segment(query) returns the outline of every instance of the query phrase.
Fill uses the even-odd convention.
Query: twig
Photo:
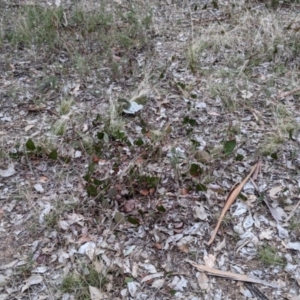
[[[243,187],[252,175],[260,165],[260,162],[257,162],[252,168],[250,172],[244,180],[235,188],[230,192],[226,200],[226,203],[222,211],[217,224],[213,233],[208,243],[205,244],[209,245],[212,244],[218,231],[222,221],[227,211],[233,203],[241,191]]]
[[[277,100],[283,99],[284,98],[299,91],[300,91],[300,88],[296,88],[290,91],[281,93],[277,96]]]
[[[190,260],[186,259],[185,261],[186,261],[198,269],[199,271],[206,272],[210,275],[226,278],[227,278],[238,281],[249,282],[262,284],[268,286],[275,288],[279,288],[279,286],[275,284],[270,283],[255,277],[249,276],[242,274],[238,274],[226,271],[223,271],[213,268],[203,265],[198,264]]]
[[[292,218],[300,204],[300,199],[296,205],[295,205],[290,214],[285,220],[285,222],[287,222]]]

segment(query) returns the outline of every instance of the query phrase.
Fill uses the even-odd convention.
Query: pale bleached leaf
[[[165,283],[165,279],[158,279],[154,280],[151,286],[153,288],[159,289],[162,288]]]
[[[300,251],[300,242],[290,242],[286,244],[285,247],[288,249]]]
[[[32,275],[24,281],[27,283],[22,287],[21,292],[22,290],[22,293],[29,288],[30,288],[30,286],[38,284],[42,282],[43,281],[43,277],[41,275],[36,274]]]
[[[205,273],[201,272],[197,274],[197,280],[199,287],[203,290],[207,290],[209,287],[209,281],[208,277]]]
[[[265,240],[270,240],[274,238],[274,234],[272,229],[268,229],[263,231],[259,234],[259,238],[260,240],[267,239]]]
[[[205,266],[207,266],[213,268],[215,264],[216,257],[214,255],[210,254],[206,256],[205,255],[203,259],[204,259]]]
[[[134,297],[136,294],[139,287],[139,283],[138,283],[134,281],[130,282],[127,283],[128,290],[131,296]]]
[[[0,169],[0,176],[3,177],[9,177],[15,174],[14,164],[13,166],[13,164],[9,164],[8,168],[6,169]]]
[[[172,281],[170,285],[172,289],[179,291],[183,291],[187,286],[188,281],[184,278],[186,277],[180,276],[175,276]]]
[[[198,205],[194,208],[194,217],[199,219],[203,221],[204,220],[206,220],[208,215],[207,214],[205,208],[204,209],[203,205],[200,204]]]
[[[107,299],[108,295],[104,292],[97,288],[98,287],[89,286],[90,299],[93,300],[100,300]]]
[[[146,282],[150,280],[154,280],[152,279],[157,278],[164,276],[164,273],[162,272],[158,272],[160,273],[151,274],[146,276],[142,278],[141,282]]]
[[[252,226],[254,223],[254,221],[251,215],[249,215],[244,219],[243,226],[246,230],[247,229],[251,227],[252,227]]]
[[[124,112],[128,114],[134,114],[139,111],[143,108],[143,105],[141,105],[133,101],[128,103],[130,104],[129,105],[127,109],[123,109],[123,113]]]
[[[96,246],[95,242],[91,241],[88,242],[84,244],[79,248],[78,253],[82,254],[86,254],[89,258],[92,261],[94,258],[96,250]]]
[[[44,193],[44,190],[41,184],[39,183],[38,183],[34,185],[35,190],[41,193]]]

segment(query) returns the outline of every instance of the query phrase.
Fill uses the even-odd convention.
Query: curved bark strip
[[[242,182],[233,189],[232,189],[227,197],[225,206],[224,207],[222,211],[217,224],[214,231],[213,232],[209,241],[209,242],[205,243],[210,246],[213,242],[218,231],[222,221],[227,211],[233,203],[241,191],[243,187],[256,170],[260,167],[260,162],[257,162],[251,169],[250,173],[247,176]]]

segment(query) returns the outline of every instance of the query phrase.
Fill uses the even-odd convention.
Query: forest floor
[[[148,299],[222,300],[229,299],[300,299],[300,172],[300,4],[296,1],[229,1],[123,0],[34,1],[2,0],[0,7],[0,299],[64,299]],[[238,187],[257,164],[261,168]],[[221,221],[222,208],[230,204],[229,209]],[[218,221],[222,222],[215,231]]]

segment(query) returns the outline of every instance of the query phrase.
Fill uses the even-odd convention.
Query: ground
[[[299,143],[300,47],[300,5],[298,1],[146,1],[136,0],[94,1],[5,1],[0,2],[0,237],[0,299],[237,299],[300,299]],[[222,208],[232,202],[222,221],[214,239],[209,241],[220,219]],[[251,178],[243,182],[254,166],[258,166]]]

